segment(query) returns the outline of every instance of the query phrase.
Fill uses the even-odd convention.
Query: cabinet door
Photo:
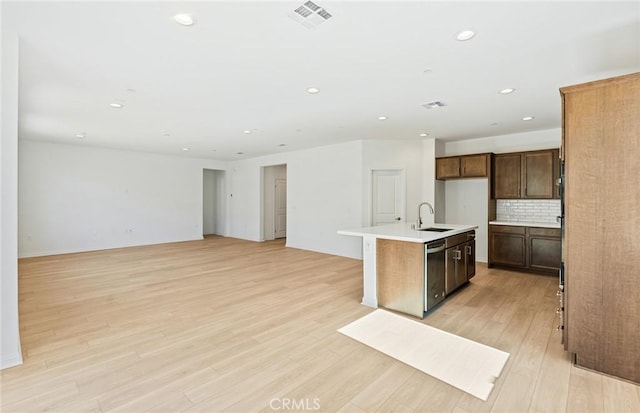
[[[460,177],[460,157],[447,157],[445,158],[436,158],[436,179],[440,179],[455,178]]]
[[[516,199],[521,197],[521,178],[522,180],[521,155],[519,152],[514,154],[507,154],[495,155],[493,167],[494,171],[493,188],[495,199]]]
[[[457,258],[459,251],[456,247],[446,249],[446,255],[445,270],[446,274],[445,281],[445,291],[447,295],[451,293],[457,286]]]
[[[466,247],[468,243],[457,246],[456,248],[458,251],[456,259],[456,288],[464,284],[468,281],[467,275],[466,254]]]
[[[523,173],[524,179],[523,198],[550,199],[556,197],[555,173],[556,165],[557,151],[543,151],[539,152],[525,152],[522,156],[524,168]]]
[[[468,280],[472,278],[476,274],[475,263],[475,239],[466,243],[464,247],[465,258],[466,278]]]
[[[479,155],[475,155],[461,156],[460,159],[461,177],[488,177],[488,154],[481,154]]]
[[[516,234],[505,232],[490,232],[491,253],[490,262],[493,264],[499,264],[520,267],[526,267],[526,256],[525,251],[526,243],[524,234]]]
[[[561,241],[560,237],[549,237],[530,235],[528,242],[529,264],[530,268],[535,269],[554,271],[559,271],[561,259]]]

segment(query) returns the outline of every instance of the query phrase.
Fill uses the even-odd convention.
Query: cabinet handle
[[[459,260],[461,260],[462,256],[461,258],[461,252],[460,250],[456,250],[455,252],[454,250],[454,259]]]
[[[472,250],[471,246],[465,246],[466,252],[467,250],[467,255],[472,255]]]

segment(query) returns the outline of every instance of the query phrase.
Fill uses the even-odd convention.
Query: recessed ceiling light
[[[458,32],[456,36],[456,39],[460,41],[464,41],[469,40],[475,36],[475,32],[471,30],[465,30]]]
[[[319,89],[315,87],[311,87],[307,89],[307,92],[310,94],[315,94],[319,93]]]
[[[122,108],[123,106],[123,104],[115,102],[112,103],[111,102],[109,106],[113,108]]]
[[[76,134],[75,137],[79,139],[84,139],[86,137],[84,133],[79,133],[81,134]]]
[[[242,155],[245,153],[241,152],[237,152],[237,155]]]
[[[499,124],[495,122],[493,123],[491,123],[490,126],[496,126]]]
[[[164,133],[163,136],[167,137],[171,136],[170,133]]]
[[[535,119],[535,117],[531,116],[525,116],[527,117],[523,117],[522,120],[525,121],[529,121]]]
[[[387,117],[385,116],[380,116],[379,115],[378,120],[384,121],[382,120],[387,120]]]
[[[428,133],[421,133],[420,136],[423,137],[427,137],[428,135]]]
[[[137,92],[136,91],[136,90],[132,88],[128,88],[127,91],[133,93]]]
[[[251,134],[251,130],[244,130],[243,133],[246,134]]]
[[[189,14],[183,13],[179,13],[181,14],[177,14],[174,16],[174,20],[179,24],[186,26],[190,26],[194,24],[195,24],[195,18]]]
[[[281,147],[285,147],[287,145],[283,143],[282,143],[277,146]]]
[[[185,148],[187,147],[181,149],[184,151],[189,151],[189,148]]]
[[[505,88],[507,89],[503,89],[498,93],[503,94],[509,94],[514,92],[516,90],[513,88]]]
[[[424,68],[423,73],[428,74],[434,73],[433,72],[433,70],[429,68],[426,69],[425,70]]]

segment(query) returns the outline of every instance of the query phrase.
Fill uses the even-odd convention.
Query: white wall
[[[355,141],[347,143],[254,158],[234,162],[229,165],[230,181],[230,205],[229,210],[230,236],[240,238],[259,241],[262,236],[262,202],[261,198],[262,174],[262,167],[280,164],[287,164],[287,246],[297,248],[356,258],[361,258],[361,242],[360,238],[337,235],[337,230],[342,229],[360,227],[363,221],[361,200],[362,194],[362,142]]]
[[[29,141],[21,141],[19,148],[19,255],[24,257],[199,239],[202,237],[202,210],[203,166],[217,169],[224,168],[224,164],[204,160],[136,152]]]
[[[445,181],[446,215],[445,222],[460,224],[478,225],[476,232],[476,257],[477,261],[488,262],[487,241],[488,243],[488,227],[487,223],[488,211],[488,188],[489,182],[488,178],[472,178],[474,179],[454,180]]]
[[[436,180],[435,169],[435,161],[436,157],[444,156],[444,143],[436,139],[431,138],[422,140],[422,197],[421,201],[429,202],[433,207],[435,212],[433,216],[429,216],[425,215],[423,220],[424,224],[435,223],[442,223],[446,222],[446,211],[444,185],[443,181]]]
[[[18,314],[18,274],[17,263],[18,247],[17,240],[18,188],[18,83],[19,42],[18,37],[3,30],[1,42],[2,51],[1,94],[1,112],[0,169],[1,174],[0,183],[0,300],[0,369],[22,364],[22,359],[19,335]],[[1,14],[2,6],[0,6],[0,20],[3,26],[7,26]]]
[[[487,213],[489,192],[488,191],[488,178],[480,179],[466,179],[446,182],[445,186],[446,214],[446,222],[478,225],[476,240],[476,252],[478,261],[487,261],[488,255],[488,228]],[[478,139],[450,142],[445,142],[445,156],[489,152],[502,153],[535,150],[561,147],[561,129],[546,130],[515,134],[496,136]]]
[[[417,207],[422,200],[423,165],[422,150],[422,142],[418,140],[369,140],[363,142],[363,151],[362,164],[363,172],[362,225],[367,226],[371,225],[372,219],[372,171],[376,169],[388,169],[401,170],[405,171],[406,187],[406,210],[404,214],[406,221],[413,222],[417,220]]]

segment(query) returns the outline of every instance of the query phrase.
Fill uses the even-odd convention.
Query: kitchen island
[[[397,256],[397,266],[404,266],[407,261],[415,261],[414,268],[424,264],[426,271],[426,252],[423,258],[417,256],[422,251],[426,251],[426,246],[438,241],[455,240],[468,234],[473,234],[477,226],[473,225],[433,224],[419,230],[413,229],[412,223],[401,222],[401,223],[352,229],[338,231],[337,234],[362,237],[363,247],[363,295],[362,304],[375,308],[379,306],[378,275],[379,244],[384,244],[385,248],[380,251],[381,255],[385,253],[390,257]],[[425,278],[423,274],[422,279],[422,287],[418,286],[420,279],[418,274],[415,290],[410,293],[415,297],[424,297],[426,292],[418,290],[428,288],[424,286]],[[413,310],[409,311],[401,308],[397,310],[422,317],[422,311],[417,310],[412,304]],[[460,250],[454,250],[452,244],[451,255],[454,260],[462,257]],[[401,274],[411,270],[406,268],[390,268],[395,272]],[[473,265],[475,269],[475,248],[469,247],[466,251],[473,255]],[[402,254],[411,254],[416,255],[415,260],[406,260]],[[388,245],[399,247],[402,249],[389,252]],[[414,252],[407,252],[410,248]]]

